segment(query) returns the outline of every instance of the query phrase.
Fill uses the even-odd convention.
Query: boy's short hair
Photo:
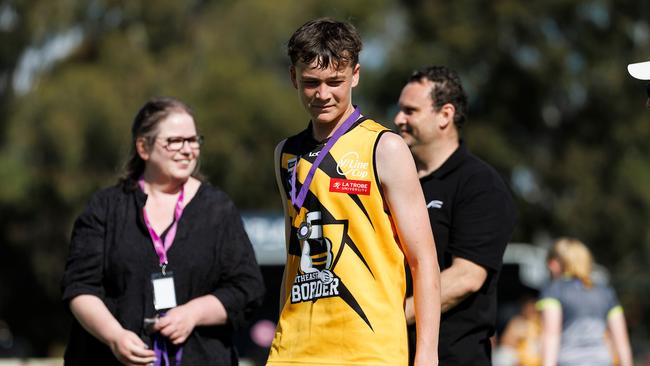
[[[331,64],[337,68],[350,65],[354,67],[358,62],[359,58],[359,54],[362,48],[362,41],[355,27],[351,23],[339,21],[329,18],[317,18],[306,23],[296,30],[289,40],[287,48],[288,54],[294,67],[299,62],[309,65],[316,59],[318,68],[324,69],[329,68]]]

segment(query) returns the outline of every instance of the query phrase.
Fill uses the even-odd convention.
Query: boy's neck
[[[312,117],[312,137],[317,141],[322,141],[332,136],[337,129],[341,127],[341,126],[354,111],[355,110],[354,106],[350,104],[344,113],[338,118],[330,122],[314,122],[314,119]]]

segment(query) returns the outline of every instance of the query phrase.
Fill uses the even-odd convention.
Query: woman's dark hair
[[[152,148],[158,133],[158,127],[160,123],[170,115],[174,113],[185,113],[189,115],[194,119],[194,114],[191,108],[179,100],[169,97],[154,97],[145,103],[139,110],[134,119],[131,129],[131,143],[129,155],[122,171],[119,182],[123,184],[127,190],[133,190],[137,188],[138,180],[144,172],[145,167],[145,163],[137,152],[136,143],[139,138],[144,138],[148,148]],[[199,164],[196,168],[192,175],[197,178],[202,179],[202,176],[199,171]]]
[[[331,64],[338,68],[342,66],[344,67],[349,65],[353,67],[358,63],[359,58],[359,54],[362,48],[362,41],[357,31],[353,25],[347,22],[343,22],[328,18],[320,18],[309,21],[296,30],[288,42],[287,51],[292,63],[294,66],[299,62],[310,65],[315,59],[319,68],[324,69],[328,68]]]

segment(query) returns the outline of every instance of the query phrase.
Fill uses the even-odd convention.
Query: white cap
[[[630,64],[629,64],[627,68],[630,75],[635,78],[641,80],[650,80],[650,61],[643,62]]]

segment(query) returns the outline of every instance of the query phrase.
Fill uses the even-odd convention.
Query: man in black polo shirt
[[[460,137],[460,131],[466,116],[467,98],[457,74],[446,67],[432,66],[415,72],[401,92],[399,103],[400,110],[395,118],[396,127],[413,154],[425,197],[436,244],[441,273],[441,295],[442,315],[440,328],[439,349],[440,366],[465,365],[478,366],[491,364],[491,350],[490,337],[494,334],[496,317],[496,286],[505,248],[514,228],[516,212],[510,192],[500,176],[493,168],[470,153]],[[407,319],[410,324],[410,336],[414,343],[414,321],[412,296],[406,302]]]

